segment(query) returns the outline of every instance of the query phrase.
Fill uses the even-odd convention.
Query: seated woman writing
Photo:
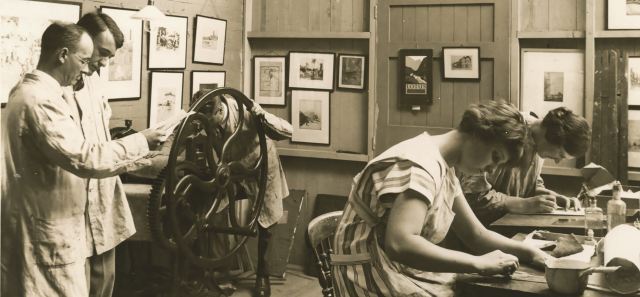
[[[522,153],[526,131],[524,119],[517,109],[507,104],[490,101],[470,106],[465,112],[458,128],[444,134],[433,136],[425,133],[395,145],[370,162],[361,173],[355,177],[349,199],[334,239],[335,254],[331,255],[332,271],[336,296],[451,296],[455,273],[477,273],[482,275],[511,274],[519,267],[519,260],[544,268],[544,261],[550,256],[539,249],[535,249],[487,230],[474,215],[462,193],[454,168],[466,172],[491,172],[500,164],[517,162]],[[438,247],[450,227],[468,246],[473,248],[478,256]]]

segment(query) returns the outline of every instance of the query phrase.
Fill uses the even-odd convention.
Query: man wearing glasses
[[[83,115],[73,114],[68,103],[63,97],[62,88],[76,84],[84,73],[88,73],[93,49],[92,39],[83,28],[74,24],[57,22],[50,25],[42,35],[40,56],[37,69],[27,75],[12,89],[2,120],[1,131],[2,163],[0,175],[2,180],[1,195],[1,296],[88,296],[86,258],[119,239],[105,239],[98,234],[112,232],[131,235],[133,231],[133,224],[128,206],[110,210],[110,216],[121,222],[116,225],[111,225],[86,214],[96,207],[89,198],[96,189],[88,188],[87,180],[111,177],[150,163],[144,157],[163,134],[153,130],[147,130],[119,140],[100,142],[85,137],[87,131],[77,125]]]

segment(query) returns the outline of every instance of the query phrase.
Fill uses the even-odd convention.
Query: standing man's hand
[[[153,129],[147,129],[140,132],[143,136],[144,135],[147,140],[148,144],[150,150],[154,150],[160,144],[161,140],[162,137],[165,136],[166,132]]]
[[[266,112],[264,110],[258,103],[254,101],[253,104],[253,106],[250,111],[253,116],[257,117],[264,116]]]

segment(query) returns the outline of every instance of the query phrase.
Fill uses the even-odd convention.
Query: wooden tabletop
[[[544,271],[536,269],[527,264],[521,263],[520,268],[511,279],[502,276],[486,277],[480,276],[476,274],[463,274],[458,277],[456,281],[456,290],[457,296],[473,297],[488,296],[559,296],[568,296],[553,293],[549,289],[544,276]],[[589,278],[589,284],[592,286],[584,292],[583,297],[622,296],[613,292],[607,292],[608,288],[602,274],[592,274]],[[591,258],[591,267],[602,266],[602,255]],[[526,234],[520,232],[512,239],[522,241]],[[597,287],[605,287],[599,291]],[[583,239],[582,235],[577,237]]]

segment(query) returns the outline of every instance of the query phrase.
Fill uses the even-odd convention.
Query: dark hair
[[[84,15],[76,24],[84,28],[85,28],[91,37],[95,37],[105,31],[109,30],[113,37],[115,42],[116,49],[122,48],[124,41],[124,36],[115,21],[108,15],[103,13],[97,12],[92,12]]]
[[[219,105],[220,99],[217,95],[213,100],[207,103],[199,112],[206,114],[212,113],[214,111],[214,107],[216,107]],[[191,98],[190,103],[190,107],[192,107],[201,99],[208,93],[213,90],[207,89],[201,89],[203,90],[198,90]]]
[[[82,35],[86,33],[86,30],[76,24],[64,22],[55,22],[47,27],[42,36],[41,45],[41,61],[45,60],[46,61],[60,49],[65,47],[68,48],[71,53],[75,53],[76,51]]]
[[[548,112],[542,122],[542,126],[546,129],[545,140],[553,145],[562,146],[568,154],[574,157],[581,157],[586,153],[589,147],[591,134],[590,127],[586,120],[582,117],[573,113],[572,111],[565,107],[559,107]]]
[[[527,128],[523,116],[513,105],[496,101],[485,101],[469,106],[465,111],[457,130],[471,135],[484,142],[495,142],[503,144],[507,149],[510,158],[508,162],[509,165],[517,164],[521,156],[527,133]]]

